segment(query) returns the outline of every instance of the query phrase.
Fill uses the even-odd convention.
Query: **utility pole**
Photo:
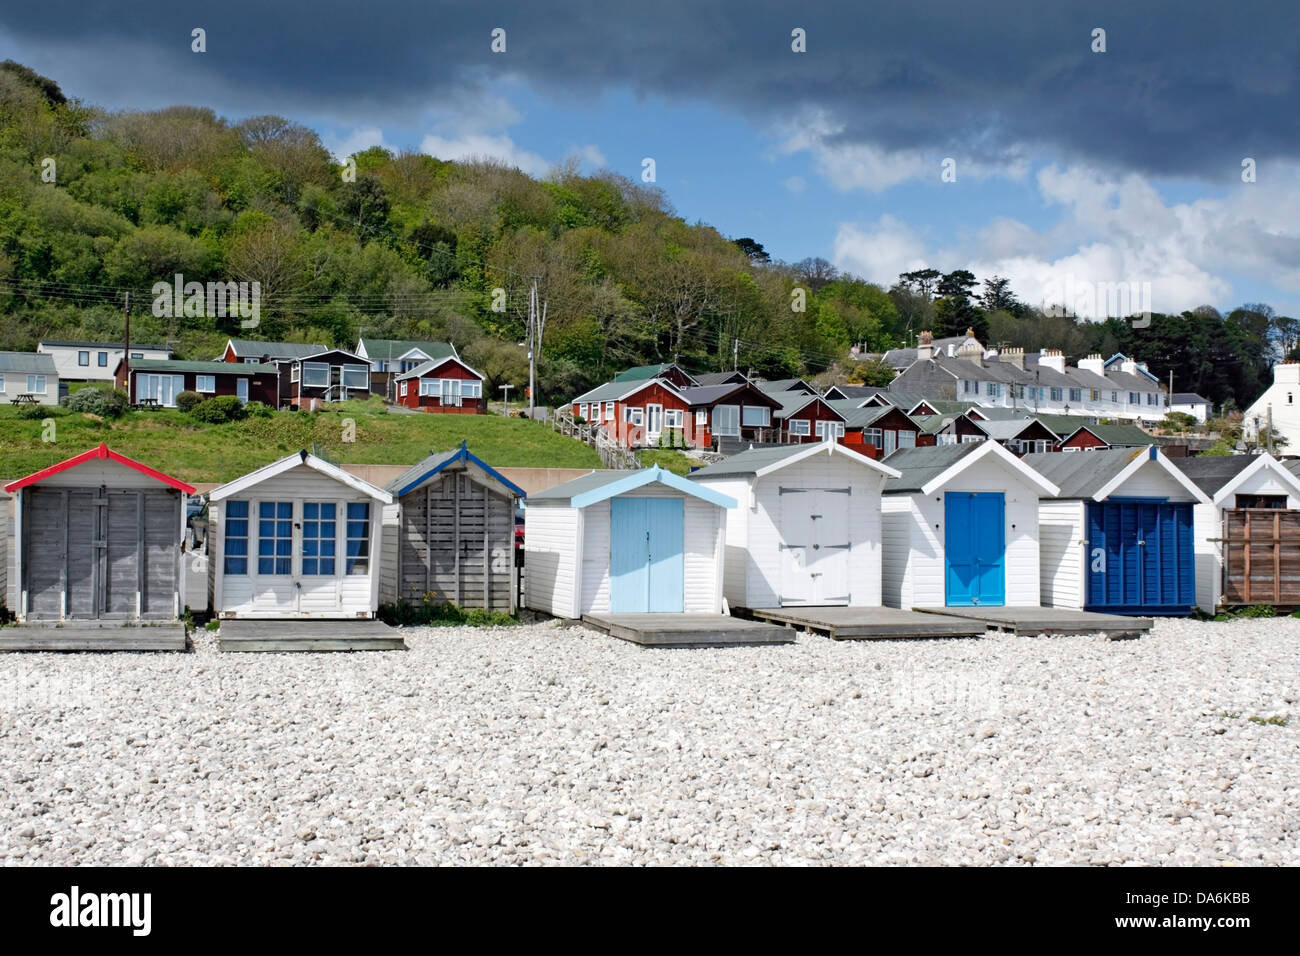
[[[508,392],[514,386],[507,384],[498,387],[504,392],[503,399],[503,412],[506,417],[509,417]]]
[[[1267,431],[1266,435],[1267,449],[1268,453],[1272,455],[1274,450],[1273,443],[1273,429],[1272,408],[1271,404],[1267,406]]]
[[[733,339],[733,371],[738,370],[738,339]]]
[[[538,278],[534,275],[529,295],[528,330],[527,342],[529,366],[529,419],[535,418],[535,408],[536,364],[540,356],[543,333],[546,320],[547,304],[542,302],[539,311]]]
[[[123,358],[125,379],[128,401],[131,397],[130,343],[130,291],[124,293],[124,354]]]

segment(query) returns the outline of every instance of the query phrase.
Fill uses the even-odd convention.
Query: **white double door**
[[[784,538],[781,550],[780,604],[785,605],[824,606],[829,605],[848,605],[850,598],[849,563],[851,549],[850,534],[851,488],[781,486],[779,490],[780,502],[780,530]]]

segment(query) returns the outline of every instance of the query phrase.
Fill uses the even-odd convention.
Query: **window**
[[[976,435],[963,435],[961,438],[961,443],[974,443],[984,441],[984,436]]]
[[[27,393],[45,394],[46,390],[46,376],[38,374],[30,374],[26,376]]]
[[[345,574],[367,574],[369,568],[370,546],[370,506],[368,502],[349,502],[346,507],[347,524],[346,529],[346,547]]]
[[[436,379],[418,379],[418,394],[423,397],[429,396],[436,397],[440,396],[440,381]]]
[[[705,409],[700,409],[695,412],[695,423],[696,427],[707,427],[708,421],[708,411]]]
[[[295,362],[291,367],[291,382],[299,382],[301,377],[301,368],[300,363]]]
[[[1050,399],[1054,402],[1061,402],[1063,399],[1063,389],[1058,387],[1052,387],[1050,390]]]
[[[742,425],[752,427],[766,427],[770,425],[771,419],[771,411],[768,407],[747,405],[742,407]]]
[[[1001,393],[1001,387],[1000,383],[990,382],[985,383],[986,395],[990,397],[999,397]]]
[[[1159,396],[1155,393],[1147,393],[1147,405],[1157,405]]]
[[[1025,396],[1025,386],[1021,385],[1014,385],[1014,394],[1016,398],[1023,399]]]
[[[89,366],[89,351],[78,351],[78,366]]]
[[[303,575],[334,575],[337,534],[336,515],[337,505],[332,502],[305,502],[303,506],[302,562],[301,569]]]
[[[579,416],[585,420],[588,418],[589,407],[587,403],[583,403],[579,405]]]
[[[198,392],[207,392],[212,393],[216,391],[215,382],[215,375],[196,375],[195,382],[195,390]]]
[[[408,382],[403,380],[400,384],[400,394],[402,397],[406,397],[408,393]],[[420,394],[425,394],[424,389],[424,383],[421,381],[421,387]]]
[[[898,430],[897,435],[899,448],[904,448],[915,447],[916,439],[916,432],[909,430]]]
[[[843,422],[817,421],[815,428],[815,432],[818,438],[826,439],[828,435],[832,435],[836,437],[842,437],[845,432],[845,427]]]
[[[1140,404],[1140,394],[1135,392],[1129,392],[1129,404]]]
[[[937,445],[950,445],[958,443],[957,436],[951,433],[941,433],[936,436],[936,441]]]
[[[1114,404],[1118,404],[1118,391],[1112,391],[1110,401]]]
[[[108,353],[105,351],[99,351],[97,357],[97,365],[100,367],[107,367],[108,363]]]
[[[976,392],[977,388],[976,383],[968,380],[963,380],[963,393],[969,393]]]
[[[330,386],[330,365],[323,363],[317,363],[303,362],[302,367],[302,383],[304,387],[313,387],[324,388]]]
[[[680,409],[666,409],[664,415],[665,428],[681,428],[683,425],[684,412]]]
[[[368,366],[360,365],[343,365],[342,370],[342,384],[345,389],[368,389],[370,381]]]
[[[895,451],[897,447],[897,432],[893,430],[886,430],[884,433],[884,444],[883,455],[887,456]]]
[[[143,353],[136,353],[134,352],[130,354],[132,360],[139,359],[143,361],[144,357]]]
[[[615,403],[611,401],[604,403],[604,419],[610,421],[614,420],[615,414]]]
[[[445,406],[461,406],[461,397],[460,380],[454,379],[441,379],[441,386],[440,405]],[[599,412],[599,404],[593,404],[591,408],[593,417],[598,416]]]
[[[246,575],[248,571],[248,527],[249,505],[248,501],[230,500],[226,506],[223,567],[225,575]]]
[[[635,426],[640,426],[643,422],[644,412],[642,408],[638,407],[624,406],[624,422]]]
[[[259,359],[255,358],[246,357],[242,360],[244,364],[258,364]],[[296,366],[295,369],[296,372]]]
[[[184,389],[184,377],[180,375],[154,374],[137,374],[135,379],[136,383],[136,401],[147,398],[156,400],[159,404],[165,407],[175,407],[177,394]]]
[[[1069,391],[1069,400],[1072,402],[1082,402],[1082,390],[1078,388],[1071,388]]]
[[[883,446],[883,433],[881,429],[877,428],[866,428],[864,432],[865,441],[878,449]]]
[[[258,575],[291,575],[292,553],[292,502],[269,502],[259,502],[258,519]]]
[[[1236,509],[1287,509],[1287,495],[1253,494],[1237,494],[1235,504]]]
[[[1095,402],[1100,400],[1100,394],[1099,390],[1093,389],[1090,392],[1090,400]]]
[[[788,430],[790,435],[795,436],[806,436],[810,435],[810,423],[806,420],[791,420],[788,424]]]
[[[738,437],[740,433],[740,425],[739,421],[740,407],[735,405],[716,405],[713,412],[713,435],[718,436],[725,436]]]
[[[2,373],[0,373],[0,392],[3,392],[5,390],[4,381],[4,377]]]
[[[482,383],[478,381],[466,380],[462,380],[461,389],[462,397],[478,399],[482,397]],[[611,414],[606,417],[612,417],[612,407],[613,403],[608,403],[611,407]]]

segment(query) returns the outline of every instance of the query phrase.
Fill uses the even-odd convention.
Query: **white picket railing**
[[[618,470],[635,470],[642,467],[639,455],[634,451],[609,438],[600,426],[587,423],[580,424],[575,421],[570,409],[560,409],[551,418],[552,429],[557,432],[584,442],[597,451],[605,467]]]

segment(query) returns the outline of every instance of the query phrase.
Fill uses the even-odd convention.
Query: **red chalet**
[[[483,393],[484,376],[456,357],[450,356],[427,361],[396,376],[398,404],[428,412],[474,414],[487,412],[487,401]]]

